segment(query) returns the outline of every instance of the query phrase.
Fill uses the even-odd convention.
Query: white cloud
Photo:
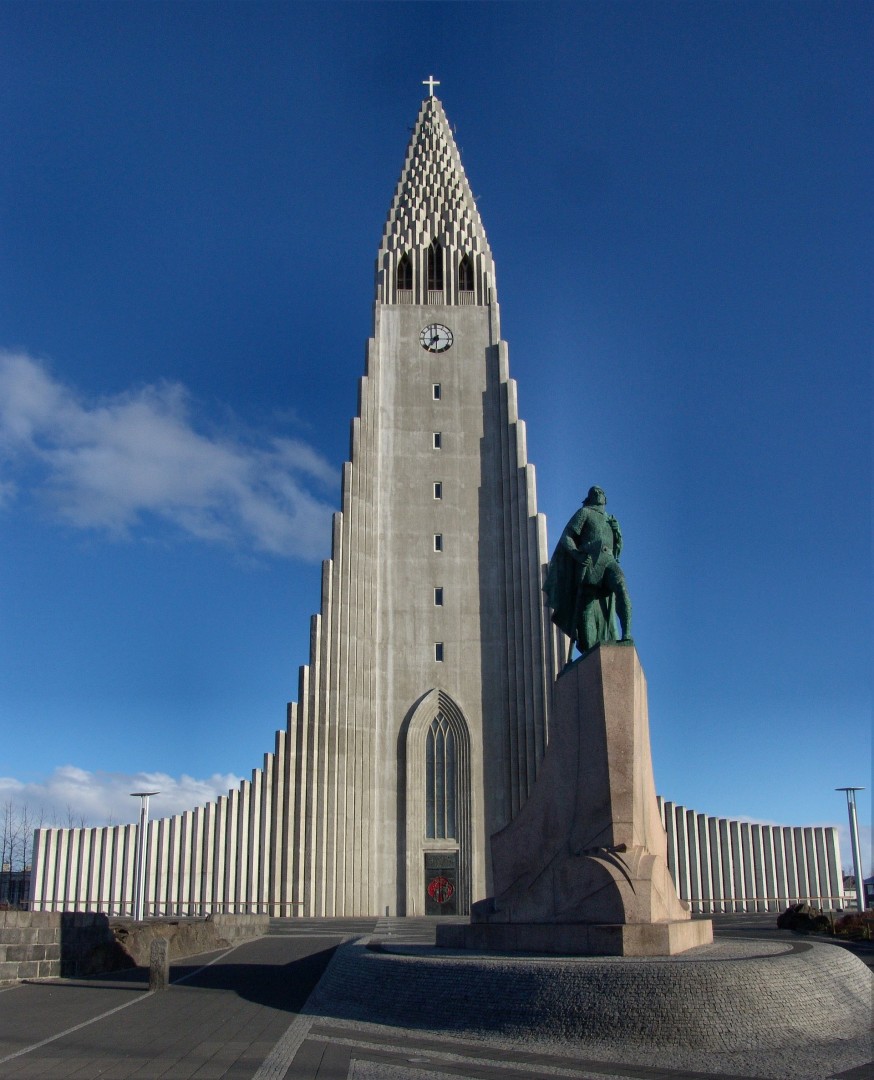
[[[237,787],[242,779],[233,774],[215,774],[203,780],[184,775],[177,778],[164,773],[139,773],[133,774],[90,772],[73,765],[59,766],[48,778],[27,782],[0,776],[0,806],[12,804],[19,818],[25,809],[32,825],[97,826],[135,822],[139,813],[140,800],[131,798],[130,793],[138,791],[160,791],[150,802],[150,817],[162,817],[189,810],[211,801]]]
[[[8,507],[24,485],[22,466],[37,464],[37,487],[60,517],[73,526],[124,536],[145,527],[150,514],[197,538],[281,556],[319,558],[328,543],[332,506],[324,500],[324,489],[336,481],[336,471],[315,449],[298,440],[280,437],[256,440],[228,434],[211,435],[197,429],[192,416],[192,401],[183,386],[170,383],[146,387],[97,402],[88,402],[52,377],[44,365],[23,354],[0,352],[0,454],[10,475],[18,465],[21,475],[0,477],[0,504]]]

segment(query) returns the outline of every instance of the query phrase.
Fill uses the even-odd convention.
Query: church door
[[[425,888],[424,905],[426,915],[454,915],[458,913],[458,852],[454,851],[424,852],[424,884]]]

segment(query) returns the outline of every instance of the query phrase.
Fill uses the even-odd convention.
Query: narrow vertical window
[[[431,723],[426,735],[425,761],[425,774],[426,790],[425,795],[426,839],[450,839],[456,837],[456,742],[454,733],[441,713]]]
[[[443,538],[442,534],[434,534],[434,550],[438,552],[443,552]]]
[[[434,589],[434,606],[443,606],[444,601],[443,597],[444,595],[444,591],[442,587],[438,587]]]
[[[445,804],[445,834],[448,839],[456,836],[456,751],[455,736],[451,729],[447,727],[445,742],[446,762],[444,773],[446,789]]]
[[[434,400],[440,400],[442,396],[442,389],[441,384],[433,384],[432,389],[432,395]]]
[[[426,837],[434,840],[436,832],[435,791],[435,740],[433,734],[433,723],[428,732],[426,738]]]
[[[429,246],[427,253],[427,279],[429,291],[442,291],[444,287],[443,276],[443,249],[435,239]]]
[[[459,291],[466,292],[473,291],[474,286],[473,279],[473,267],[469,256],[465,254],[462,258],[459,265]]]
[[[442,482],[434,482],[433,489],[434,499],[438,500],[442,499]]]
[[[399,260],[397,268],[397,289],[407,291],[412,290],[412,265],[408,254],[404,253]]]
[[[444,644],[441,642],[437,642],[435,645],[435,662],[444,662]]]
[[[442,449],[442,432],[433,432],[433,449]]]

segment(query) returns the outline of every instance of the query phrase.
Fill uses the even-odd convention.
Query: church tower
[[[540,589],[547,554],[545,520],[536,513],[534,469],[527,463],[524,424],[517,418],[515,384],[508,377],[507,344],[501,341],[493,256],[443,108],[433,93],[423,101],[384,229],[376,266],[374,323],[343,482],[341,513],[335,515],[332,557],[323,567],[322,612],[313,622],[311,663],[302,673],[298,705],[291,706],[289,736],[299,749],[301,802],[297,848],[304,910],[313,914],[464,912],[489,889],[489,836],[510,821],[527,796],[544,749],[554,668],[551,632]]]
[[[500,327],[492,254],[446,117],[429,81],[386,222],[377,259],[373,327],[342,482],[341,510],[333,518],[331,558],[323,564],[320,612],[312,618],[309,663],[300,670],[298,697],[262,768],[216,802],[149,823],[145,852],[145,910],[151,914],[248,913],[315,916],[461,914],[490,891],[489,836],[510,822],[528,795],[545,748],[554,665],[553,633],[541,590],[548,558],[545,519],[536,512],[535,485]],[[33,896],[39,909],[71,901],[101,910],[129,911],[135,891],[135,825],[101,829],[39,830],[35,844]]]
[[[323,564],[320,612],[312,618],[309,663],[300,670],[298,697],[264,762],[239,787],[203,806],[149,822],[142,850],[136,825],[38,829],[33,840],[32,911],[93,911],[129,915],[141,896],[147,916],[216,914],[290,916],[466,914],[472,901],[492,894],[489,837],[512,820],[529,795],[545,747],[559,642],[540,593],[548,558],[544,518],[536,512],[535,484],[500,329],[493,257],[444,112],[429,81],[385,226],[377,259],[373,326],[343,478],[341,510],[334,515],[331,558]],[[816,901],[840,894],[840,857],[835,829],[780,828],[714,818],[664,802],[669,862],[681,897],[692,899],[698,911],[745,910],[778,897]]]

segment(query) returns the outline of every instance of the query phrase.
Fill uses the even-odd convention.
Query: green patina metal
[[[575,644],[583,653],[600,643],[618,641],[614,615],[619,619],[622,641],[631,641],[631,604],[623,572],[618,561],[622,545],[622,536],[617,518],[606,513],[606,495],[600,487],[591,487],[580,508],[566,525],[553,553],[544,587],[554,623],[571,639],[570,660]]]

